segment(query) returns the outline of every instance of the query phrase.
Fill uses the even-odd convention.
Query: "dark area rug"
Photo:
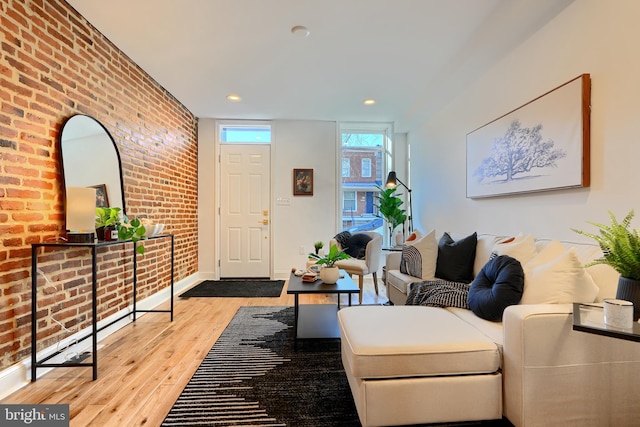
[[[300,341],[296,352],[292,325],[294,321],[293,307],[241,307],[223,333],[207,355],[173,406],[163,423],[163,427],[192,425],[205,426],[280,426],[286,427],[361,426],[341,361],[339,340]],[[498,421],[478,423],[438,424],[438,426],[509,426]]]
[[[285,280],[265,280],[243,279],[226,279],[217,281],[210,280],[204,281],[178,296],[185,298],[192,297],[280,297]]]
[[[340,357],[340,344],[338,339],[312,342],[299,342],[297,352],[294,348],[293,307],[241,307],[191,379],[162,424],[164,426],[207,425],[240,426],[244,425],[308,427],[327,426],[360,426]]]

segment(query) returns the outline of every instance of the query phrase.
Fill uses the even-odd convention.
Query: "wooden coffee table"
[[[340,307],[340,294],[349,294],[349,306],[351,306],[351,296],[360,292],[359,287],[344,270],[340,270],[341,277],[336,284],[326,284],[319,280],[311,283],[303,282],[302,278],[291,273],[287,289],[287,294],[293,294],[295,298],[294,308],[295,318],[295,339],[297,345],[297,339],[317,339],[336,338],[340,337],[337,319],[337,311]],[[338,294],[338,304],[299,304],[299,298],[300,294]]]

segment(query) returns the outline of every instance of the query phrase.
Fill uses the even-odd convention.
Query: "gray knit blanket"
[[[464,283],[454,282],[438,279],[411,283],[410,291],[406,301],[406,305],[419,305],[435,307],[456,307],[470,309],[467,301],[470,284]]]

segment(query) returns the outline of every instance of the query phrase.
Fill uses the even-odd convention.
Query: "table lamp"
[[[66,193],[66,222],[67,238],[69,242],[78,243],[93,243],[95,236],[96,198],[96,189],[92,188],[76,187],[68,187]]]

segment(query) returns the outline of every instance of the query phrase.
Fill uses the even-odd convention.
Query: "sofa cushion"
[[[477,237],[477,242],[475,258],[474,265],[474,278],[484,266],[490,259],[492,254],[493,249],[497,242],[504,240],[504,236],[500,236],[488,234],[479,234]],[[452,234],[452,236],[455,240],[456,236]]]
[[[537,250],[535,240],[532,234],[525,235],[521,233],[513,239],[506,239],[496,244],[493,249],[493,253],[498,256],[502,255],[506,255],[516,259],[523,265],[535,256],[536,256]]]
[[[514,258],[507,256],[497,256],[488,262],[474,279],[469,290],[468,301],[469,306],[476,315],[484,319],[492,321],[500,321],[505,308],[510,305],[518,304],[522,297],[524,285],[524,273],[520,262]]]
[[[521,304],[557,304],[577,302],[592,302],[596,299],[599,289],[578,258],[575,248],[566,249],[559,241],[553,241],[544,248],[532,259],[524,265],[525,277],[525,284]]]
[[[405,295],[405,300],[410,290],[410,286],[417,281],[417,278],[404,273],[398,270],[392,270],[386,272],[386,285],[394,288]],[[404,299],[402,302],[404,303]]]
[[[503,338],[504,331],[502,322],[489,321],[476,316],[471,310],[454,307],[449,307],[445,309],[477,329],[492,340],[497,346],[501,354],[503,349]]]
[[[408,242],[403,246],[401,263],[400,264],[400,272],[412,276],[426,280],[435,278],[436,269],[436,262],[438,254],[438,247],[435,235],[435,230],[432,231],[414,241]]]
[[[470,283],[473,279],[473,270],[475,258],[477,242],[477,232],[455,242],[449,233],[445,232],[438,243],[438,253],[436,267],[436,277],[442,279],[457,282]]]
[[[500,363],[499,350],[494,342],[468,323],[446,310],[439,308],[415,306],[355,306],[341,309],[338,313],[338,317],[341,336],[343,362],[352,375],[358,378],[389,378],[435,376],[493,373],[499,369]],[[419,327],[395,327],[398,325],[419,325]]]

